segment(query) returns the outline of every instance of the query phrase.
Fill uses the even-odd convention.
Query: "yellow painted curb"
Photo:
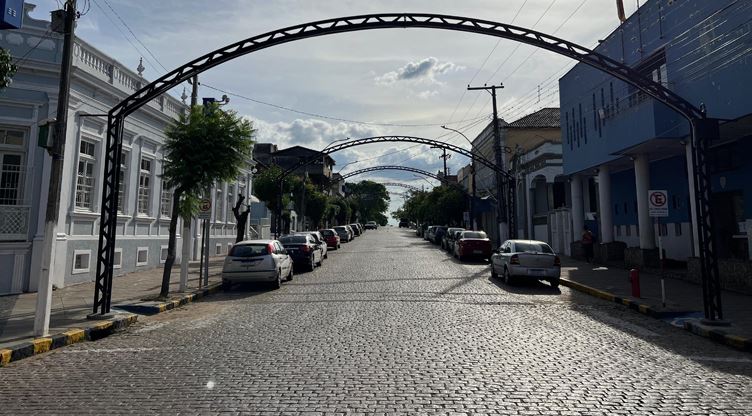
[[[108,328],[112,326],[113,325],[112,321],[104,321],[102,322],[97,324],[91,327],[92,330],[103,330]]]
[[[644,314],[648,314],[650,312],[648,312],[650,308],[646,305],[640,304],[639,307],[639,311]]]
[[[52,338],[37,338],[32,341],[34,348],[34,355],[42,353],[49,351],[52,343]]]
[[[728,344],[740,349],[743,349],[749,341],[747,338],[742,337],[734,335],[726,335],[725,337]]]
[[[73,329],[63,333],[66,337],[66,346],[71,344],[80,342],[85,340],[85,331],[82,329]]]
[[[4,366],[8,364],[10,362],[12,354],[12,350],[4,349],[0,351],[0,366]]]

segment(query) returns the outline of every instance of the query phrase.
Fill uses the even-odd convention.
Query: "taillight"
[[[268,253],[269,254],[275,253],[274,252],[275,250],[274,245],[273,243],[269,243],[267,247]]]
[[[305,253],[307,253],[311,251],[310,247],[308,245],[304,245],[302,248],[302,251]]]
[[[520,263],[518,255],[514,254],[516,255],[511,256],[510,260],[510,264],[517,265],[521,264]]]
[[[462,246],[465,244],[465,241],[463,240],[459,240],[458,243],[461,247]]]
[[[559,256],[555,256],[554,261],[554,265],[557,266],[561,266],[561,261]]]

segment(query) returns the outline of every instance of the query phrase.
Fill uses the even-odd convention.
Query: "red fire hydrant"
[[[631,285],[631,291],[632,297],[639,298],[641,294],[640,287],[640,279],[639,270],[635,268],[630,270],[629,276],[629,280]]]

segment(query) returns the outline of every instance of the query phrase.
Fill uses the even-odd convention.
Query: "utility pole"
[[[432,149],[441,149],[444,153],[438,157],[442,159],[443,159],[443,171],[444,179],[446,180],[448,174],[447,163],[447,159],[451,158],[451,154],[447,155],[447,149],[439,146],[431,146]]]
[[[502,155],[502,151],[500,129],[498,118],[497,105],[497,98],[496,90],[504,88],[503,84],[489,86],[485,85],[482,87],[474,87],[468,86],[466,90],[484,90],[490,93],[492,97],[493,109],[493,121],[494,149],[495,163],[498,168],[504,170],[504,163]],[[502,242],[502,223],[506,221],[506,201],[504,194],[503,178],[500,172],[496,170],[496,188],[497,210],[497,225],[498,231],[497,246],[501,246]]]
[[[68,111],[71,81],[70,77],[76,13],[76,0],[67,0],[63,11],[64,19],[64,37],[60,76],[59,91],[57,103],[57,116],[55,124],[52,147],[48,151],[52,157],[51,171],[45,220],[45,228],[42,266],[40,272],[34,326],[33,331],[35,336],[47,336],[49,331],[52,297],[52,285],[51,272],[54,267],[53,247],[56,236],[57,221],[59,216],[60,196],[62,185],[62,176],[64,165],[64,154],[66,142]]]
[[[187,290],[190,251],[191,249],[191,225],[192,219],[188,218],[189,219],[184,218],[183,229],[183,239],[181,266],[179,291],[183,292]],[[198,101],[198,77],[196,74],[191,80],[192,87],[190,112],[194,112]]]

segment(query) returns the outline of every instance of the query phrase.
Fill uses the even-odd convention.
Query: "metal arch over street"
[[[101,205],[100,233],[95,282],[94,313],[107,314],[110,310],[117,221],[117,200],[122,153],[122,140],[125,117],[149,102],[196,75],[239,57],[274,46],[308,38],[340,33],[389,28],[429,28],[476,33],[515,41],[545,49],[591,66],[625,82],[678,112],[690,122],[693,154],[694,180],[697,203],[698,238],[705,299],[706,318],[722,319],[718,266],[713,238],[710,198],[710,176],[705,162],[706,138],[697,136],[717,131],[717,123],[709,122],[704,112],[659,83],[647,78],[628,66],[580,45],[536,31],[520,27],[486,20],[448,15],[413,13],[386,13],[334,18],[292,26],[258,35],[215,50],[173,70],[142,88],[113,107],[109,112]]]
[[[408,190],[417,192],[421,190],[421,189],[413,185],[405,184],[407,183],[391,182],[382,182],[384,183],[380,183],[386,187],[400,187],[404,188]]]
[[[301,168],[312,164],[318,161],[322,157],[352,147],[360,146],[377,143],[392,142],[405,142],[421,144],[438,147],[456,153],[463,155],[480,163],[495,171],[500,173],[508,180],[512,180],[513,176],[508,172],[500,168],[492,161],[479,154],[464,148],[436,140],[413,136],[406,136],[395,135],[391,136],[377,136],[346,141],[334,145],[321,150],[318,154],[300,162],[294,166],[284,171],[278,178],[281,180]]]
[[[359,175],[372,172],[388,170],[394,170],[410,172],[420,174],[443,182],[447,181],[443,177],[421,169],[404,166],[390,165],[385,165],[381,166],[377,166],[356,170],[343,175],[342,176],[342,180]],[[400,183],[388,182],[389,185],[408,187],[411,189],[418,190],[419,188]]]

